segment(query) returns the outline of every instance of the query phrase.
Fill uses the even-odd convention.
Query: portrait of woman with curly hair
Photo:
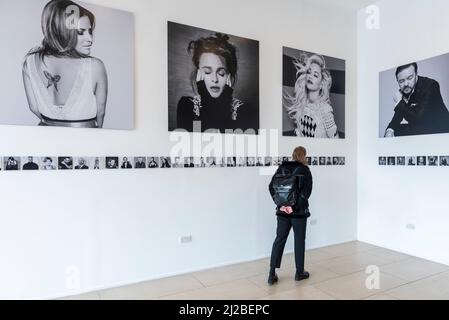
[[[259,113],[258,42],[225,34],[169,22],[169,127],[170,131],[181,129],[191,132],[201,131],[227,133],[257,133],[259,128]]]

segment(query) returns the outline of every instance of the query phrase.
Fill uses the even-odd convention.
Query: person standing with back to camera
[[[293,226],[294,234],[294,244],[296,271],[295,280],[300,281],[309,278],[309,273],[304,270],[305,258],[305,243],[307,220],[310,216],[308,200],[312,192],[313,182],[312,175],[307,162],[307,153],[305,147],[296,147],[293,153],[293,161],[286,161],[282,163],[271,180],[269,187],[270,194],[276,204],[277,226],[276,238],[273,245],[271,257],[269,277],[268,278],[268,284],[272,285],[279,281],[276,272],[276,268],[280,268],[283,253],[290,230]],[[287,203],[290,205],[282,205],[282,203]]]

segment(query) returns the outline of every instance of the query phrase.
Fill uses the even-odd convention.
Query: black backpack
[[[295,174],[295,170],[292,171],[286,168],[278,170],[272,179],[272,186],[274,190],[273,200],[278,207],[286,206],[287,207],[293,207],[297,205],[300,196],[301,182],[302,175]]]

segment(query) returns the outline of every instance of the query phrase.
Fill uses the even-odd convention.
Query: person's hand
[[[204,72],[200,69],[198,69],[197,72],[196,82],[204,81]]]
[[[394,137],[394,130],[390,128],[389,127],[386,131],[385,136],[386,138],[390,138]]]
[[[232,88],[232,85],[231,76],[229,73],[227,76],[226,85],[231,88]]]
[[[403,99],[403,95],[401,91],[399,90],[397,91],[396,91],[393,97],[393,99],[396,105]]]
[[[291,214],[293,213],[293,209],[290,207],[286,207],[284,206],[280,208],[280,212],[281,211],[287,214]]]

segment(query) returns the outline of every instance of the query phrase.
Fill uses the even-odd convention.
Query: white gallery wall
[[[425,59],[449,52],[449,22],[447,18],[449,11],[449,2],[438,0],[423,1],[419,0],[390,0],[377,3],[380,20],[379,29],[366,28],[372,25],[372,10],[368,16],[363,10],[359,12],[358,21],[358,191],[358,239],[364,241],[449,265],[449,236],[447,229],[449,222],[449,199],[447,195],[449,176],[449,171],[443,167],[379,167],[378,156],[428,156],[449,154],[449,135],[445,134],[384,139],[379,138],[379,72],[408,63]]]
[[[188,169],[79,172],[0,172],[0,298],[50,298],[70,295],[261,258],[269,256],[276,226],[274,206],[268,193],[269,176],[261,175],[257,168],[219,168],[215,169]],[[280,155],[288,156],[296,145],[305,145],[314,156],[346,156],[345,167],[312,167],[315,183],[311,204],[314,224],[308,227],[307,246],[311,248],[355,240],[357,235],[356,51],[356,15],[350,11],[327,6],[319,6],[304,0],[264,1],[252,0],[240,1],[192,0],[97,0],[93,3],[133,12],[135,16],[135,131],[125,131],[9,126],[0,125],[0,152],[2,156],[53,155],[93,156],[138,155],[154,156],[169,155],[172,145],[167,128],[167,20],[260,40],[260,100],[261,128],[272,129],[282,127],[282,46],[316,52],[346,60],[346,139],[335,141],[277,137]],[[369,120],[375,115],[375,96],[364,105],[372,105],[373,112],[364,111],[360,118],[369,130],[361,130],[362,138],[368,143],[380,143],[368,134],[377,132]],[[358,144],[367,153],[364,170],[378,170],[375,177],[394,174],[380,171],[375,166],[376,154],[368,152],[366,145]],[[380,213],[401,219],[392,199],[389,206],[376,205]],[[410,58],[385,56],[382,67]],[[361,206],[363,222],[379,221]],[[179,236],[192,235],[193,243],[180,244]],[[374,235],[362,231],[363,239],[379,242]],[[422,219],[423,210],[415,209],[413,219]],[[379,196],[388,199],[389,191],[379,188]],[[371,60],[363,68],[379,66],[379,61]],[[372,194],[361,194],[368,206]],[[392,142],[385,146],[385,153],[395,146]],[[393,182],[392,190],[399,186],[399,180]],[[293,250],[291,238],[286,249]],[[422,179],[432,180],[422,171]],[[389,230],[385,219],[380,225]],[[441,226],[441,220],[428,223]],[[419,180],[407,175],[402,179]],[[410,191],[414,185],[404,183]],[[374,92],[365,93],[369,99]],[[360,179],[363,186],[368,180]],[[407,196],[406,206],[411,205]]]

